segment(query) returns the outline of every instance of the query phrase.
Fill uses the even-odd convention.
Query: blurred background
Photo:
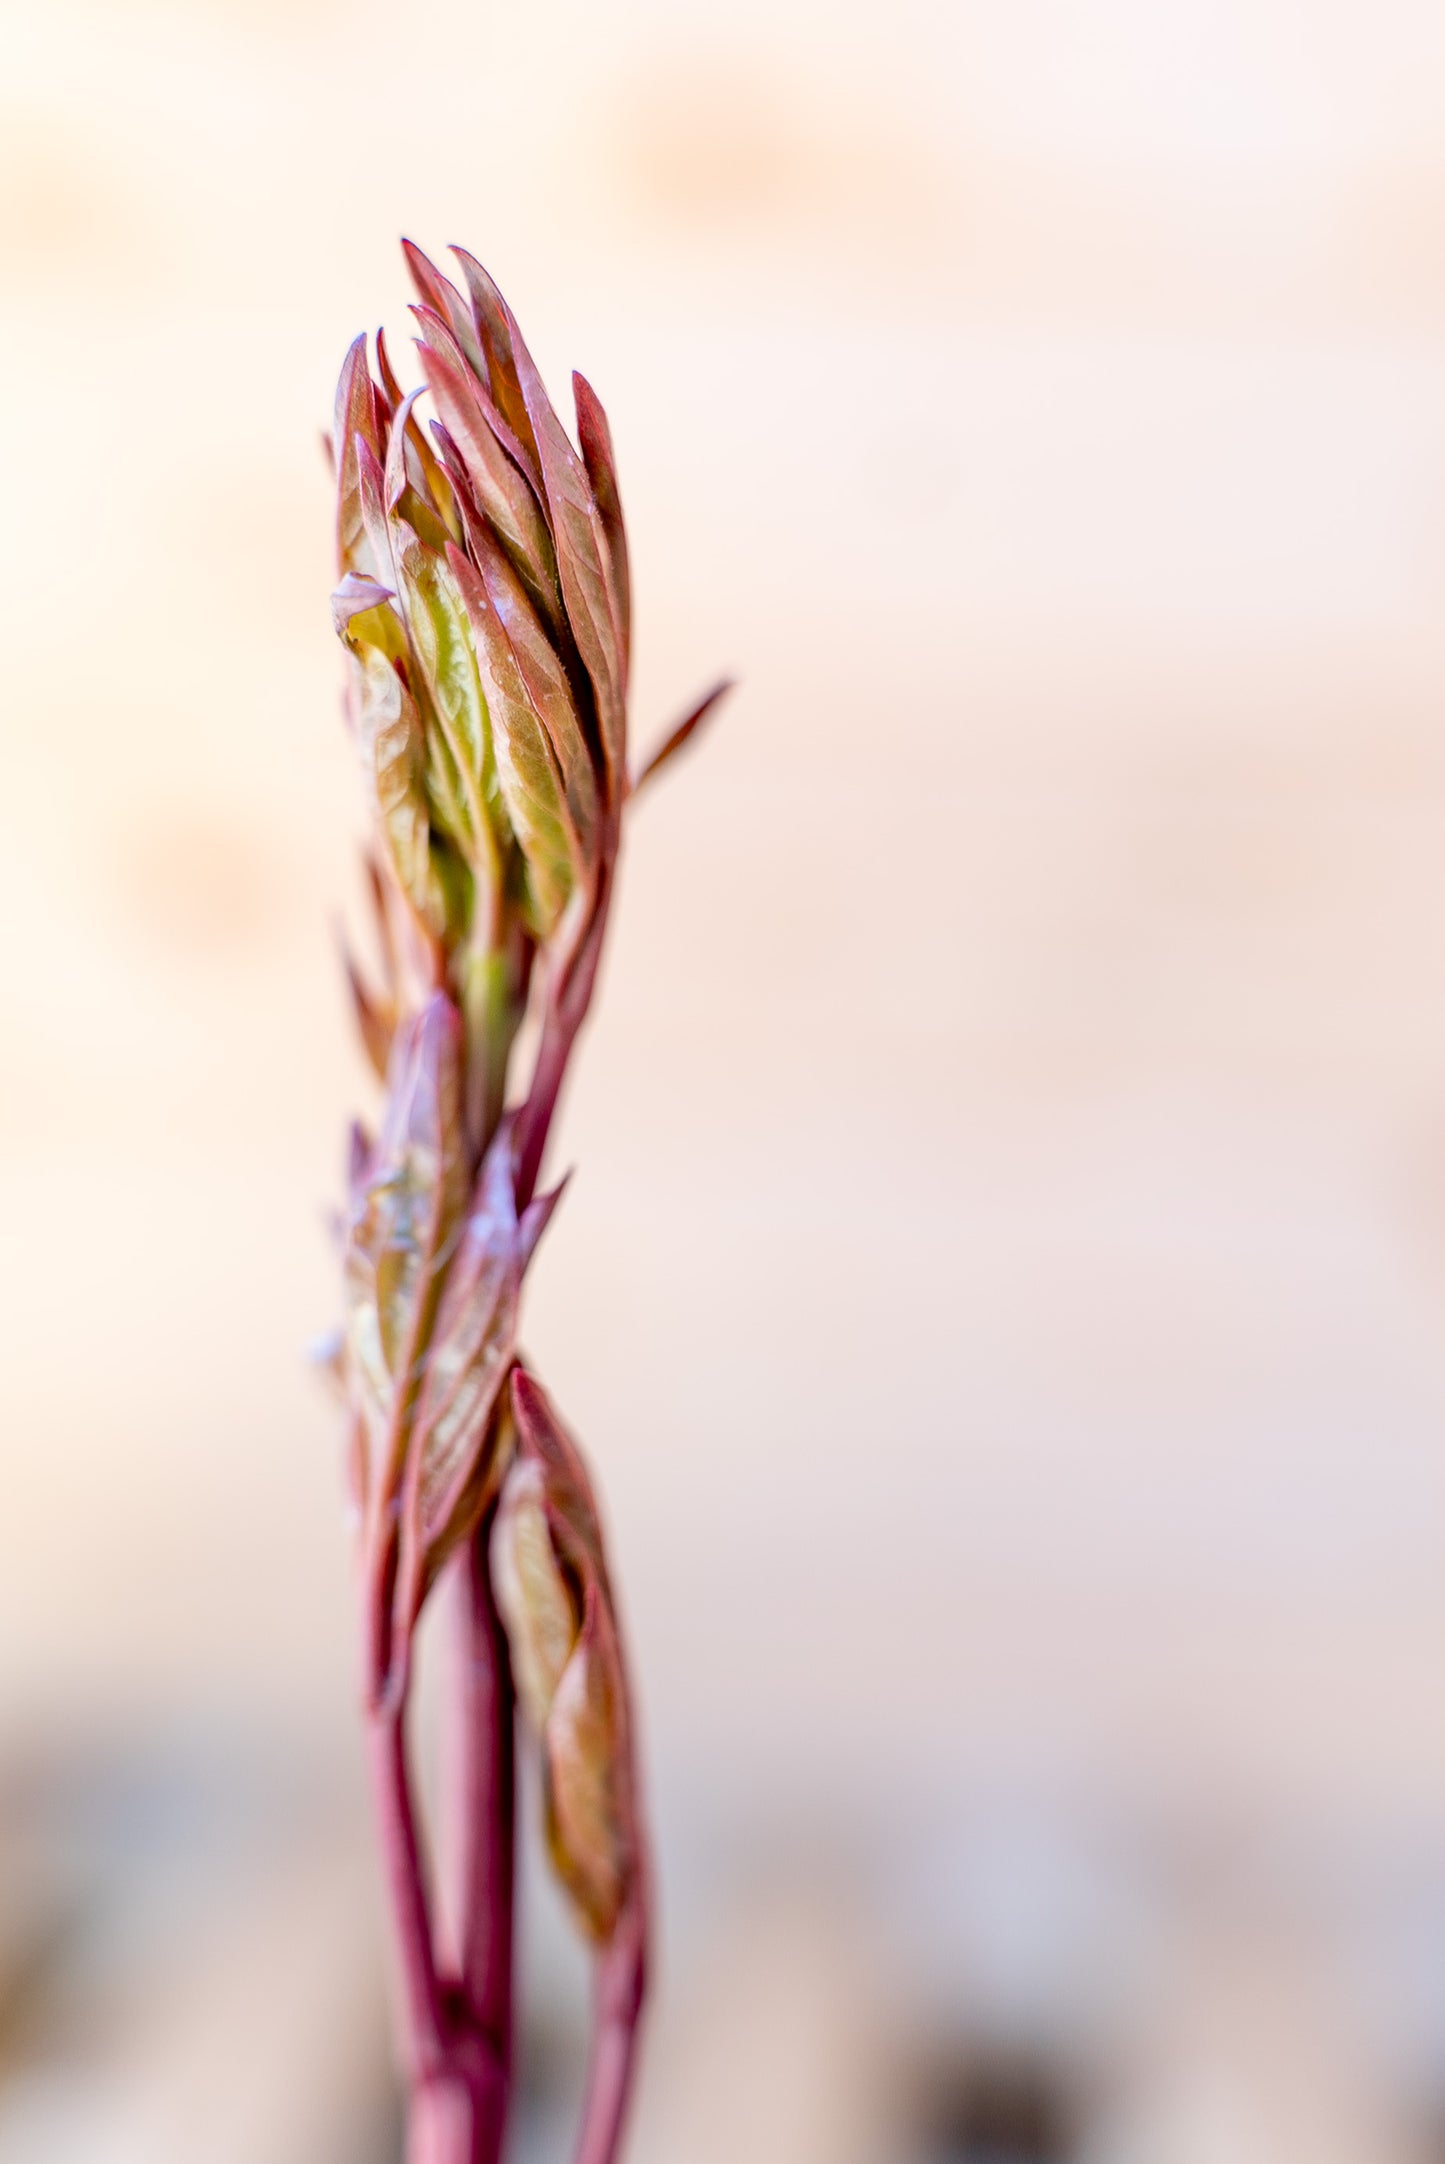
[[[581,364],[612,412],[640,591],[639,743],[725,668],[744,688],[636,819],[600,1013],[575,1076],[558,1155],[580,1169],[537,1270],[528,1343],[600,1469],[643,1691],[666,1926],[633,2160],[643,2164],[1421,2164],[1445,2154],[1445,102],[1445,14],[1421,0],[693,0],[415,0],[2,0],[0,17],[0,373],[6,410],[0,928],[7,1011],[0,1068],[0,2164],[395,2164],[399,2138],[353,1700],[352,1608],[335,1417],[303,1354],[337,1310],[326,1218],[340,1191],[344,1120],[371,1101],[338,988],[334,926],[356,906],[361,793],[339,717],[327,483],[318,442],[346,342],[383,318],[406,350],[399,235],[471,245],[500,278],[558,395]],[[585,2005],[583,1964],[535,1869],[528,1878],[528,2056],[517,2164],[563,2157]]]

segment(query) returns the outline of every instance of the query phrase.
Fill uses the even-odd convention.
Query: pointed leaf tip
[[[734,678],[724,678],[707,692],[703,697],[668,733],[632,778],[631,789],[634,794],[682,749],[736,684]]]

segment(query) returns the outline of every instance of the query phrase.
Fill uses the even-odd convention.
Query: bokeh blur
[[[344,345],[379,319],[406,331],[398,234],[472,246],[500,278],[556,391],[583,365],[613,414],[640,594],[639,742],[726,667],[744,684],[706,742],[637,813],[602,1003],[569,1098],[559,1158],[580,1168],[536,1273],[529,1345],[600,1468],[643,1692],[666,1927],[634,2164],[1426,2164],[1445,2148],[1445,16],[1422,0],[563,0],[4,0],[0,8],[0,370],[4,411],[0,1154],[0,2164],[395,2164],[399,2138],[353,1703],[352,1605],[334,1415],[303,1350],[333,1318],[343,1122],[370,1099],[338,987],[334,926],[356,908],[361,792],[340,722],[322,430]],[[563,2157],[584,2007],[583,1965],[535,1869],[528,1878],[528,2055],[517,2164]]]

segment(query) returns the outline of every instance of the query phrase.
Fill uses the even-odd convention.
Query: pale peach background
[[[725,666],[743,685],[709,742],[637,815],[603,1005],[571,1094],[560,1155],[580,1169],[538,1272],[528,1341],[600,1465],[628,1596],[679,1949],[639,2155],[803,2160],[884,2154],[844,2095],[881,1999],[968,2034],[1012,1958],[1076,2010],[1131,1939],[1097,1844],[1148,1891],[1149,1977],[1096,2055],[1106,2096],[1088,2164],[1403,2160],[1444,2090],[1445,1895],[1445,15],[1410,0],[940,0],[366,5],[366,0],[6,0],[0,11],[0,361],[5,427],[0,1314],[4,1314],[0,1719],[19,1759],[218,1727],[329,1763],[351,1795],[349,1587],[332,1415],[300,1355],[336,1307],[327,1235],[346,1115],[367,1098],[337,984],[330,926],[352,903],[360,795],[339,721],[321,429],[345,342],[380,318],[405,331],[397,234],[469,244],[502,280],[557,391],[581,364],[613,414],[640,591],[639,739]],[[1082,1937],[1040,1891],[1062,1855],[1105,1921]],[[755,2118],[719,2119],[707,2052],[726,2033]],[[1041,1925],[977,1923],[1012,1872]],[[154,2122],[137,2155],[231,2156]],[[102,2158],[54,2133],[13,2137],[16,2156]],[[235,2153],[283,2164],[275,2128]]]

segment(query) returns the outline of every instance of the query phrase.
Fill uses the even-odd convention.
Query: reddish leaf
[[[374,1473],[388,1490],[399,1477],[422,1353],[439,1292],[444,1255],[464,1200],[465,1171],[461,1154],[461,1031],[456,1009],[440,993],[398,1035],[390,1063],[388,1103],[381,1133],[354,1197],[347,1228],[345,1263],[348,1348],[370,1439]]]
[[[631,585],[629,557],[610,429],[604,409],[586,378],[574,370],[573,381],[579,441],[605,537],[615,597],[622,658],[622,684],[626,691],[630,660],[631,616]]]
[[[570,818],[585,857],[591,857],[597,824],[598,794],[592,755],[566,671],[512,565],[484,524],[467,516],[467,539],[491,606],[506,635],[529,698],[545,729],[564,784]]]
[[[337,463],[337,530],[338,570],[343,574],[353,570],[373,577],[382,577],[384,561],[376,559],[371,536],[364,519],[359,487],[359,454],[363,445],[380,457],[381,441],[374,388],[368,371],[366,338],[362,334],[349,348],[338,383],[333,441]]]
[[[554,624],[561,620],[561,599],[552,539],[528,480],[511,457],[500,433],[506,427],[453,348],[448,351],[442,326],[430,325],[432,342],[417,341],[422,365],[443,426],[458,450],[477,505],[498,536],[540,612]]]
[[[579,840],[568,817],[562,781],[544,726],[532,702],[506,634],[474,566],[454,547],[447,559],[465,605],[490,724],[492,749],[506,812],[527,866],[533,930],[543,939],[552,932],[583,870]]]
[[[600,514],[584,466],[559,421],[513,317],[497,295],[508,330],[517,379],[532,427],[552,526],[563,595],[574,638],[594,689],[611,800],[618,803],[625,790],[625,677],[619,607]]]
[[[679,721],[644,762],[633,778],[631,786],[634,793],[661,770],[691,738],[724,697],[734,686],[734,679],[727,678],[720,681]]]
[[[465,250],[455,246],[450,250],[461,266],[472,307],[472,319],[477,339],[485,355],[493,400],[515,434],[527,459],[529,475],[541,496],[542,474],[533,424],[521,386],[514,350],[512,319],[492,279],[480,263]]]

